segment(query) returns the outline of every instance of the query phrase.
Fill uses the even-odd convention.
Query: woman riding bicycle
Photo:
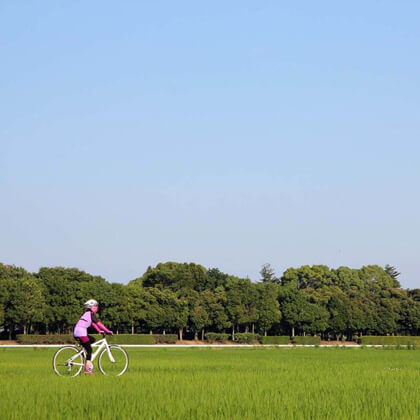
[[[99,333],[113,334],[113,332],[105,327],[96,316],[98,309],[98,301],[91,299],[84,303],[84,306],[87,310],[81,317],[75,326],[73,334],[75,339],[82,345],[86,352],[86,357],[85,374],[94,374],[92,361],[91,363],[92,349],[91,344],[95,342],[94,337],[88,335],[87,328],[92,327]]]

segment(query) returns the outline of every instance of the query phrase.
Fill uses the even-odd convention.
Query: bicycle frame
[[[91,361],[93,362],[98,355],[103,350],[101,349],[106,348],[108,355],[109,358],[112,363],[115,363],[115,360],[111,353],[109,343],[108,345],[107,341],[105,337],[104,338],[94,343],[90,346],[94,347],[98,347],[96,351],[92,353],[92,356]],[[80,351],[69,359],[69,362],[72,362],[73,365],[84,365],[73,361],[81,354],[85,354],[85,350],[83,347]]]

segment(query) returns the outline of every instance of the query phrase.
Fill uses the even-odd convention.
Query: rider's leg
[[[93,337],[87,336],[83,337],[79,337],[79,340],[86,352],[86,358],[85,371],[90,373],[93,369],[93,364],[91,360],[92,355],[91,338]]]
[[[93,372],[93,362],[91,361],[92,353],[92,349],[91,344],[92,344],[96,341],[94,337],[89,335],[87,336],[88,340],[85,344],[86,348],[85,346],[87,356],[86,359],[86,370],[90,372]]]

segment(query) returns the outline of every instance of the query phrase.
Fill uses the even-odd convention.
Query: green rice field
[[[242,348],[236,349],[128,348],[131,366],[123,377],[105,377],[99,373],[71,378],[60,378],[52,372],[51,359],[56,349],[0,348],[0,412],[3,419],[176,419],[420,419],[420,351],[373,349],[309,348]]]

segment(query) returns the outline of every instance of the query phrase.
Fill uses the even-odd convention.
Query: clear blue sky
[[[281,274],[287,267],[308,264],[359,267],[366,264],[395,265],[402,273],[400,279],[404,287],[420,287],[420,172],[419,168],[420,148],[420,1],[295,2],[219,1],[208,2],[138,1],[61,1],[26,2],[0,1],[0,261],[36,270],[41,266],[75,266],[112,281],[126,282],[142,274],[148,266],[165,261],[194,262],[256,280],[262,264],[268,262]]]

